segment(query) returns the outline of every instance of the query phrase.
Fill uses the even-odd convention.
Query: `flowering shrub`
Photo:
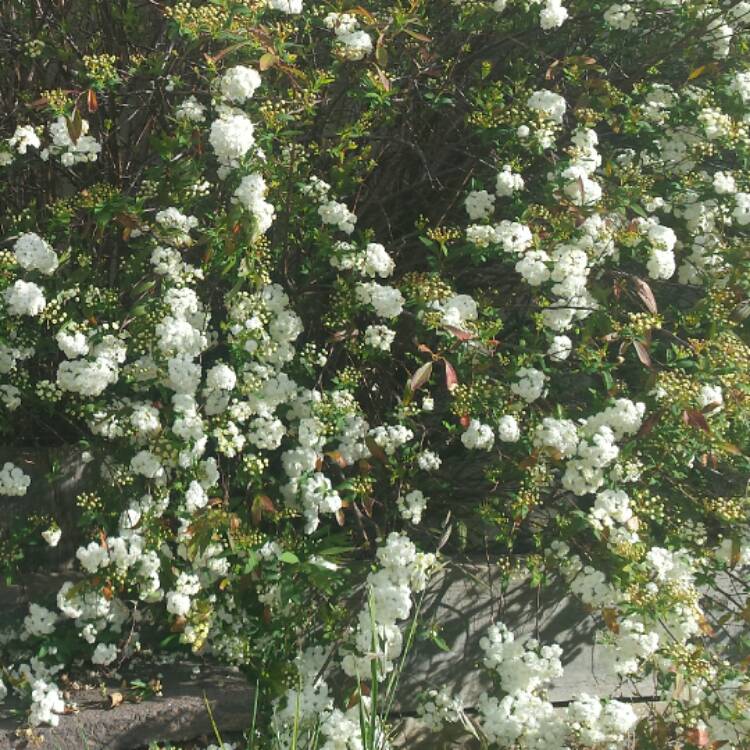
[[[649,675],[663,703],[640,722],[631,707],[605,696],[582,695],[559,714],[545,696],[545,684],[563,675],[559,647],[516,643],[508,629],[494,625],[483,642],[486,667],[496,673],[497,691],[483,696],[476,721],[440,686],[430,686],[423,713],[430,727],[457,720],[492,747],[747,746],[749,540],[747,486],[750,425],[750,349],[747,342],[750,205],[750,71],[746,70],[750,2],[643,0],[637,3],[477,0],[330,2],[275,0],[113,4],[75,0],[58,4],[6,3],[11,30],[0,42],[14,72],[3,81],[0,363],[3,436],[11,444],[76,444],[101,477],[95,492],[78,496],[77,570],[50,601],[33,603],[22,624],[3,633],[1,699],[10,688],[28,700],[30,724],[56,723],[64,707],[62,673],[91,665],[108,672],[155,652],[198,655],[242,667],[260,690],[258,732],[269,747],[380,748],[388,743],[387,713],[415,627],[415,601],[442,558],[481,543],[509,577],[527,576],[535,584],[560,576],[600,623],[599,639],[613,675],[635,682]],[[44,547],[62,539],[56,518],[11,518],[0,538],[4,578],[14,581],[45,562]],[[0,471],[0,495],[25,496],[31,483],[22,466],[7,461]]]

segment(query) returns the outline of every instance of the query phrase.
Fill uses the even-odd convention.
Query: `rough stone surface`
[[[112,709],[106,692],[92,689],[74,692],[70,698],[78,703],[79,712],[60,717],[59,727],[37,728],[30,737],[20,727],[18,720],[9,715],[8,707],[0,716],[0,750],[31,750],[39,747],[52,750],[134,750],[147,747],[149,743],[156,740],[177,742],[205,737],[208,743],[213,739],[212,721],[205,703],[210,706],[212,716],[222,734],[241,731],[249,727],[253,702],[253,691],[243,676],[224,668],[203,667],[196,676],[188,664],[162,668],[163,695],[137,703],[126,700]],[[108,692],[120,690],[125,697],[131,695],[128,691],[113,685]],[[37,745],[39,736],[44,738],[42,743]]]
[[[624,697],[649,697],[655,694],[653,686],[647,682],[638,685],[620,684],[604,669],[594,641],[595,621],[578,600],[566,594],[562,584],[537,590],[531,589],[527,581],[514,584],[503,594],[500,589],[499,570],[494,565],[471,563],[465,565],[453,564],[440,576],[434,579],[425,596],[422,619],[425,626],[434,623],[441,637],[451,649],[447,653],[428,640],[417,641],[406,662],[400,685],[397,707],[406,712],[414,712],[418,693],[427,688],[445,687],[453,694],[461,697],[467,706],[473,706],[490,683],[482,678],[481,666],[483,653],[478,643],[491,623],[502,621],[514,631],[518,640],[534,637],[544,643],[557,643],[563,650],[564,678],[551,686],[550,699],[554,702],[570,701],[585,691]]]

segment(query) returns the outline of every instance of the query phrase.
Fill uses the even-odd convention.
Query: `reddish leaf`
[[[341,451],[330,451],[325,454],[341,468],[346,468],[348,464],[340,452]]]
[[[414,392],[427,383],[431,375],[433,366],[433,362],[427,362],[418,368],[408,381],[408,386],[411,391]]]
[[[451,325],[445,325],[445,328],[457,338],[462,341],[466,341],[475,338],[475,335],[472,333]]]
[[[658,312],[657,304],[653,292],[648,284],[643,280],[635,276],[633,280],[636,292],[648,311],[654,314]]]
[[[98,109],[98,101],[94,90],[89,89],[87,93],[87,105],[89,113],[95,113]]]
[[[648,350],[646,346],[640,341],[634,340],[633,345],[636,351],[638,357],[641,362],[648,368],[652,368],[653,364]]]
[[[643,421],[641,426],[636,435],[636,439],[642,438],[648,435],[655,427],[662,415],[662,411],[656,411],[651,414]]]
[[[460,422],[461,426],[465,429],[468,429],[469,425],[470,425],[471,419],[469,415],[462,415],[460,418]]]
[[[445,372],[446,386],[449,392],[453,392],[459,383],[457,375],[455,369],[452,365],[447,359],[443,359],[445,366]]]
[[[682,419],[684,424],[701,430],[707,433],[710,433],[710,429],[707,421],[704,415],[700,411],[693,409],[685,409],[682,414]]]
[[[616,634],[621,630],[617,618],[617,611],[612,608],[604,608],[602,611],[602,616],[607,627],[610,631]]]
[[[697,747],[704,747],[708,746],[710,741],[707,730],[705,728],[693,727],[695,728],[688,729],[686,733],[686,740]]]
[[[278,512],[271,499],[271,498],[266,495],[256,495],[253,501],[251,512],[251,518],[254,525],[258,526],[262,519],[263,514],[274,515]]]

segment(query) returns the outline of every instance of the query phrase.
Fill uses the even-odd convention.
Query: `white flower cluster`
[[[408,619],[412,606],[412,595],[425,589],[429,573],[435,564],[435,556],[430,553],[418,553],[413,543],[403,534],[392,532],[377,552],[377,558],[380,568],[368,576],[367,582],[369,601],[360,612],[356,634],[351,644],[352,650],[343,657],[342,666],[346,674],[355,677],[370,676],[372,659],[377,659],[378,680],[382,681],[393,669],[402,649],[403,639],[397,622]]]
[[[233,196],[232,200],[240,205],[253,216],[256,223],[256,236],[265,234],[272,225],[275,212],[274,206],[265,200],[267,188],[266,182],[260,173],[253,173],[243,177]]]
[[[9,496],[22,496],[26,494],[27,490],[31,483],[30,477],[24,473],[22,469],[10,462],[6,462],[0,470],[0,495]]]
[[[155,218],[160,230],[160,237],[169,243],[176,247],[188,246],[192,244],[192,239],[190,236],[190,231],[198,226],[198,221],[196,217],[183,214],[180,210],[174,207],[170,207],[157,213]]]
[[[417,525],[421,522],[422,515],[427,505],[427,499],[420,490],[413,490],[404,496],[399,496],[397,502],[397,506],[403,519]]]
[[[563,651],[558,645],[542,646],[535,640],[531,639],[524,643],[515,640],[515,635],[502,623],[490,627],[480,641],[480,648],[485,652],[483,665],[497,673],[503,690],[509,694],[519,691],[530,692],[564,675],[560,657]]]
[[[345,59],[355,61],[361,60],[372,51],[372,39],[367,33],[359,28],[359,23],[355,15],[348,13],[341,13],[331,12],[324,19],[325,26],[335,32],[338,53]]]
[[[22,280],[18,280],[11,286],[4,289],[3,296],[9,315],[36,317],[46,308],[46,300],[43,291],[38,285],[33,282],[27,282]]]
[[[241,104],[252,97],[261,84],[261,77],[257,70],[248,66],[238,65],[227,70],[219,80],[219,86],[222,96],[231,103],[237,104]]]
[[[35,270],[49,277],[58,267],[59,261],[57,254],[47,241],[35,233],[23,233],[14,244],[14,252],[17,264],[26,270]]]
[[[248,154],[255,144],[255,132],[253,124],[247,116],[239,110],[225,109],[211,125],[209,136],[209,141],[221,165],[225,168],[233,168],[239,166],[240,160]]]
[[[461,434],[461,441],[465,447],[471,450],[481,450],[490,451],[494,444],[495,436],[492,428],[476,419],[471,419],[467,429]]]
[[[59,116],[56,121],[49,124],[48,129],[51,140],[49,147],[41,152],[40,156],[45,159],[50,155],[59,156],[61,163],[68,168],[80,162],[95,162],[103,147],[93,137],[88,135],[90,125],[86,119],[80,118],[80,133],[75,140],[71,134],[71,129],[75,127],[75,120],[71,126],[65,116]]]

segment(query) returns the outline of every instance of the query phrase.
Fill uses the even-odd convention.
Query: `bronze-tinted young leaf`
[[[82,122],[82,118],[79,110],[76,108],[71,119],[66,117],[66,125],[69,136],[72,142],[75,144],[81,136],[83,127]]]
[[[602,611],[602,616],[606,626],[612,632],[616,634],[619,633],[620,629],[619,623],[617,619],[617,611],[612,608],[604,608]]]
[[[372,456],[372,457],[376,459],[382,463],[386,463],[388,459],[386,454],[380,445],[379,446],[371,436],[367,436],[365,440],[367,446]]]
[[[443,359],[445,367],[445,372],[446,386],[449,392],[452,392],[459,385],[458,377],[455,369],[447,359]]]
[[[87,93],[87,107],[89,112],[93,113],[97,111],[99,106],[96,94],[94,90],[89,89]]]
[[[655,297],[651,288],[648,283],[638,277],[633,277],[633,283],[637,294],[648,311],[654,314],[658,313],[658,308]]]
[[[475,338],[475,334],[472,333],[451,325],[444,325],[445,329],[451,333],[457,338],[462,341],[466,341]]]
[[[650,354],[647,347],[644,343],[637,340],[633,340],[633,345],[640,361],[649,369],[653,367],[653,365]]]
[[[326,453],[327,456],[342,469],[347,467],[348,465],[346,461],[340,451],[334,450]]]
[[[262,518],[264,514],[271,515],[276,515],[277,510],[270,497],[266,495],[260,494],[254,497],[251,509],[251,518],[254,525],[257,526],[261,523]]]
[[[699,411],[695,409],[685,409],[682,414],[683,424],[699,429],[707,433],[710,433],[710,428],[704,415]]]
[[[429,381],[433,368],[433,364],[431,361],[420,366],[410,378],[408,382],[408,386],[411,391],[414,392],[424,385]]]
[[[642,423],[640,428],[636,434],[637,439],[647,436],[654,428],[662,416],[662,412],[658,410],[649,415]]]

